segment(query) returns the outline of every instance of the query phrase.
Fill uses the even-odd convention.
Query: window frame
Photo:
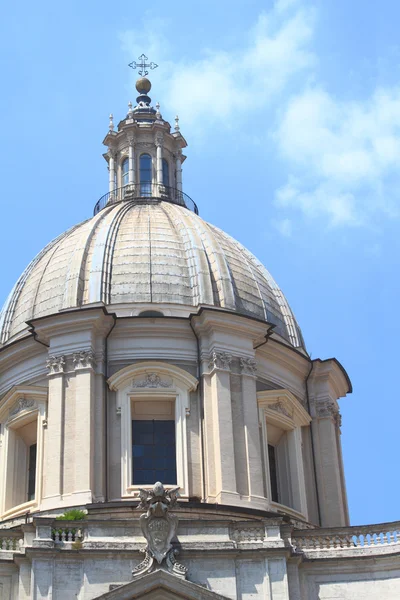
[[[302,426],[309,426],[312,418],[292,393],[288,390],[280,389],[257,392],[257,399],[259,410],[259,420],[261,429],[264,471],[264,481],[267,498],[273,508],[283,510],[296,516],[308,519],[308,514],[305,477],[302,450]],[[288,476],[290,487],[289,492],[293,500],[294,507],[279,503],[272,500],[271,480],[269,463],[267,426],[268,422],[288,434],[288,454],[289,472]]]
[[[0,404],[0,422],[1,426],[0,441],[0,519],[9,518],[17,514],[23,514],[34,508],[39,507],[42,499],[43,461],[44,443],[44,429],[47,424],[47,411],[48,389],[43,387],[31,386],[15,386],[6,395]],[[36,445],[35,498],[6,508],[6,495],[10,478],[13,477],[12,463],[13,440],[10,431],[17,432],[21,428],[32,421],[36,421]],[[26,478],[26,491],[28,494],[28,463],[27,461]]]
[[[110,389],[117,392],[116,409],[121,419],[121,499],[137,497],[140,488],[145,486],[132,483],[132,414],[131,409],[132,401],[145,400],[159,401],[165,400],[174,401],[175,411],[175,434],[177,485],[182,497],[189,497],[188,456],[187,417],[190,413],[190,392],[196,390],[199,381],[187,372],[173,365],[165,363],[147,361],[129,366],[122,369],[112,376],[108,381]],[[155,383],[146,385],[149,376],[157,378]],[[174,485],[169,482],[162,482],[168,487]]]

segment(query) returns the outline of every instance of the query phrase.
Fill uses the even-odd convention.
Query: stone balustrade
[[[19,532],[15,532],[5,531],[0,533],[0,551],[5,552],[21,552],[23,547],[24,542],[22,534]]]
[[[323,553],[333,555],[351,551],[362,554],[382,554],[396,552],[400,552],[400,522],[392,522],[383,524],[337,528],[333,528],[310,530],[293,531],[291,538],[293,546],[300,552],[307,554]]]

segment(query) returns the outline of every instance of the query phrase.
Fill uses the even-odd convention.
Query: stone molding
[[[64,355],[59,355],[57,356],[53,355],[48,358],[46,362],[46,366],[49,370],[49,375],[61,374],[64,373],[65,369],[66,360]]]
[[[293,409],[290,409],[287,403],[285,403],[280,400],[278,400],[278,401],[268,406],[269,409],[277,412],[290,418],[291,419],[293,419],[293,415],[294,413]]]
[[[93,368],[95,364],[95,356],[92,350],[81,350],[72,354],[72,359],[74,366],[75,370],[87,369],[88,368]]]
[[[240,357],[239,360],[240,370],[242,375],[246,375],[256,377],[257,373],[257,363],[255,359],[246,357]]]
[[[217,370],[230,371],[233,358],[231,354],[225,352],[219,351],[214,350],[211,354],[210,358],[208,360],[208,367],[211,372]]]

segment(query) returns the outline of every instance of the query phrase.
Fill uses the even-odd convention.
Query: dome
[[[92,218],[71,228],[47,245],[28,266],[14,287],[0,314],[0,342],[4,344],[19,337],[28,331],[27,321],[64,311],[101,303],[113,311],[129,307],[132,315],[151,309],[174,315],[174,309],[186,307],[189,313],[201,306],[216,307],[269,322],[275,325],[274,331],[295,347],[303,346],[301,332],[283,294],[263,265],[241,244],[224,232],[206,222],[187,208],[164,201],[143,203],[127,201],[104,208]],[[134,306],[139,305],[142,309],[135,313]],[[171,307],[169,313],[164,310],[165,306]]]

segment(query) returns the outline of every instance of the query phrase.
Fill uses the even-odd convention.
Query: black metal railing
[[[198,215],[198,209],[196,204],[188,195],[177,189],[161,184],[146,182],[145,183],[129,184],[107,193],[99,199],[94,208],[94,216],[107,206],[125,201],[129,201],[146,202],[150,199],[158,201],[166,201],[186,208]]]

